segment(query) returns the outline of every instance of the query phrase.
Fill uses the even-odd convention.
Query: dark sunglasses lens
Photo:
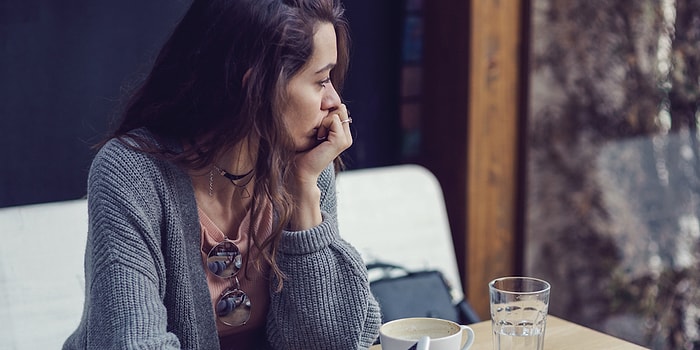
[[[245,293],[239,289],[233,289],[225,292],[219,299],[216,306],[216,312],[221,322],[229,326],[239,326],[244,324],[249,320],[251,311],[251,305],[250,301]]]
[[[228,278],[236,275],[240,269],[242,264],[242,260],[240,252],[237,246],[233,242],[225,241],[214,246],[208,254],[207,263],[210,272],[222,278]]]

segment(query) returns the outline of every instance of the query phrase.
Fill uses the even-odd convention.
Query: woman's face
[[[331,23],[318,23],[313,39],[313,52],[308,62],[290,81],[287,87],[287,93],[288,99],[282,111],[283,118],[294,143],[295,150],[299,152],[309,150],[319,143],[318,138],[326,135],[319,135],[319,128],[323,119],[329,116],[331,112],[341,106],[341,100],[330,80],[330,73],[337,61],[337,55],[336,36],[334,28]]]

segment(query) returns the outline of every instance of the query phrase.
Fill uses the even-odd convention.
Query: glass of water
[[[492,323],[494,350],[543,350],[546,321],[548,310],[550,290],[550,284],[544,280],[527,277],[502,277],[489,282],[490,300],[490,310]]]

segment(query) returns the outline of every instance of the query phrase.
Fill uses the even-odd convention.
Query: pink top
[[[256,254],[250,256],[250,266],[247,266],[248,245],[250,235],[248,231],[250,220],[250,212],[248,212],[239,227],[238,233],[229,235],[229,239],[238,246],[243,258],[243,264],[237,275],[240,285],[240,289],[246,293],[251,303],[251,317],[245,325],[233,327],[225,325],[217,318],[216,322],[217,330],[222,342],[222,349],[225,348],[224,343],[229,343],[245,348],[244,344],[257,344],[264,340],[265,323],[270,300],[268,279],[269,265],[261,259],[261,270],[257,269],[254,262]],[[202,257],[212,302],[212,307],[215,311],[216,302],[223,291],[227,288],[236,284],[232,279],[223,279],[211,273],[207,267],[206,260],[211,248],[225,239],[225,235],[202,210],[198,209],[202,231],[201,248]],[[255,235],[260,242],[265,239],[271,234],[273,217],[271,206],[268,202],[258,222],[255,226],[256,230]]]

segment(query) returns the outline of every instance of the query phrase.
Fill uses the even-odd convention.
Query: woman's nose
[[[340,97],[334,87],[331,83],[326,85],[326,94],[324,95],[321,108],[324,110],[332,110],[340,107],[341,103]]]

